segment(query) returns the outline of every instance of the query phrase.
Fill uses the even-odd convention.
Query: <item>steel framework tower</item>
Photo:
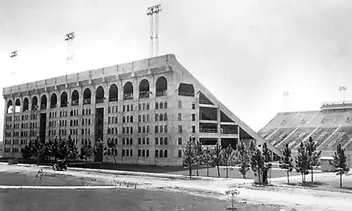
[[[148,8],[147,15],[150,16],[150,31],[151,49],[151,57],[157,56],[158,55],[159,47],[159,39],[158,41],[159,33],[159,14],[162,10],[161,8],[161,4],[157,4]]]
[[[72,60],[74,56],[73,51],[73,41],[75,37],[75,36],[74,32],[73,32],[66,34],[65,40],[67,43],[67,61]]]

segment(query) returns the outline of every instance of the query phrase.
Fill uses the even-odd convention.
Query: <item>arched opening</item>
[[[89,104],[91,104],[91,92],[89,88],[86,88],[83,93],[83,103],[84,105]]]
[[[150,89],[148,80],[144,79],[140,82],[139,87],[139,98],[149,98]]]
[[[32,105],[31,110],[37,110],[38,108],[38,100],[36,96],[35,95],[32,99]]]
[[[79,103],[79,94],[77,90],[74,90],[72,94],[71,105],[74,106],[78,105]]]
[[[124,94],[123,99],[126,100],[133,99],[133,86],[131,82],[127,82],[126,84],[125,82],[124,89]]]
[[[55,93],[51,95],[50,106],[50,108],[56,108],[57,102],[57,96]]]
[[[156,96],[166,96],[167,92],[167,81],[165,77],[159,77],[156,82]]]
[[[118,101],[118,89],[116,84],[114,84],[110,86],[109,93],[109,102]]]
[[[29,109],[29,102],[28,98],[25,98],[23,104],[23,112],[30,110]]]
[[[68,97],[66,92],[64,92],[61,94],[60,103],[60,107],[67,107],[68,101]]]
[[[15,112],[20,112],[20,100],[18,99],[16,99],[15,104],[15,110],[14,108]]]
[[[13,113],[14,112],[13,109],[13,105],[11,100],[9,100],[7,104],[7,113]]]
[[[43,95],[41,98],[41,104],[39,105],[41,105],[40,109],[46,109],[47,105],[47,99],[46,95]]]
[[[181,83],[180,84],[178,88],[178,95],[183,96],[185,96],[194,97],[195,95],[193,84]]]
[[[96,103],[103,103],[104,101],[104,89],[100,86],[99,86],[96,91]]]

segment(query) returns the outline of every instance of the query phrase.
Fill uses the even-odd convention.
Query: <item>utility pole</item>
[[[347,87],[345,86],[340,86],[338,90],[340,91],[341,95],[341,100],[343,104],[345,101],[345,92],[347,89]]]
[[[150,16],[150,31],[151,49],[151,57],[157,56],[158,55],[159,47],[159,14],[162,10],[161,8],[161,4],[157,4],[148,8],[147,15]]]

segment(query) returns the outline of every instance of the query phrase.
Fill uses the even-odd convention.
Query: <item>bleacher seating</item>
[[[338,109],[339,103],[333,104],[331,108],[312,111],[294,112],[282,112],[277,114],[264,128],[260,130],[259,134],[271,144],[278,148],[283,148],[288,144],[291,149],[296,150],[300,143],[308,140],[309,136],[316,142],[319,150],[336,150],[336,145],[341,144],[348,151],[352,151],[352,109]],[[339,128],[337,132],[337,128]]]
[[[336,150],[337,145],[340,144],[341,144],[342,148],[352,137],[352,127],[344,126],[343,126],[339,128],[334,135],[330,137],[330,138],[321,148],[322,150],[326,149],[327,150]]]
[[[267,139],[268,142],[275,146],[288,136],[295,128],[281,128],[277,131],[271,136]]]
[[[287,144],[289,144],[289,147],[292,148],[296,147],[298,145],[304,140],[313,132],[315,128],[311,127],[307,127],[309,128],[299,128],[289,137],[285,141],[285,143],[281,144],[280,147],[284,147]]]

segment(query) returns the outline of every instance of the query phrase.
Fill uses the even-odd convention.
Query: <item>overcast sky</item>
[[[149,18],[146,14],[147,7],[161,2],[163,10],[160,14],[160,55],[170,53],[175,54],[178,61],[204,85],[236,115],[256,131],[260,129],[280,111],[318,110],[324,101],[341,101],[341,96],[338,87],[347,85],[346,100],[352,100],[351,92],[352,86],[352,1],[348,0],[291,0],[238,0],[234,1],[180,0],[175,1],[159,0],[59,0],[0,0],[0,83],[1,89],[12,84],[24,83],[62,75],[71,72],[77,72],[146,58],[150,56],[149,34],[150,30]],[[66,58],[67,51],[64,39],[65,34],[73,31],[77,34],[74,43],[75,62],[72,70],[68,69]],[[18,58],[10,59],[10,52],[18,49]],[[12,70],[16,70],[16,78],[11,78]],[[3,112],[0,117],[2,135]],[[282,96],[285,91],[290,92],[287,97]],[[0,106],[4,110],[4,103],[2,99]]]

